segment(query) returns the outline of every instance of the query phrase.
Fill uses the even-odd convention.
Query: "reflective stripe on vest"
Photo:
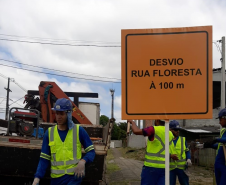
[[[165,133],[165,127],[163,126],[154,126],[155,132],[154,140],[152,141],[148,140],[147,146],[147,150],[146,152],[144,165],[146,166],[158,168],[165,168],[165,137],[164,139]],[[173,136],[171,132],[169,132],[170,142],[169,141],[170,147],[172,144]]]
[[[174,162],[171,158],[170,162],[171,160],[170,165],[170,170],[177,168],[184,169],[185,169],[186,165],[186,156],[185,151],[188,150],[184,147],[186,147],[185,142],[185,138],[179,136],[179,138],[176,144],[175,147],[174,144],[173,143],[174,148],[173,146],[174,149],[173,154],[177,154],[179,158],[179,160],[175,161]],[[177,153],[179,152],[175,149],[178,147],[181,147],[180,148],[180,154]],[[178,141],[180,141],[180,146],[178,146],[179,144],[179,142]]]
[[[65,170],[55,170],[51,169],[51,173],[56,174],[60,175],[58,174],[64,174],[65,172]],[[68,170],[67,168],[66,173],[74,173],[75,168],[71,168],[69,169]]]
[[[145,159],[146,162],[160,164],[165,164],[165,161],[161,161],[155,160]]]
[[[184,145],[183,141],[184,141],[182,137],[180,137],[181,141],[181,159],[183,159]],[[179,161],[178,160],[178,162],[179,162]]]
[[[165,154],[161,154],[165,149],[165,145],[159,136],[155,135],[154,137],[159,140],[163,148],[157,153],[152,153],[146,152],[146,155],[150,156],[159,157],[165,158]],[[169,143],[170,146],[172,143],[172,139]],[[163,163],[158,163],[161,164]]]
[[[56,152],[51,148],[51,153],[52,157],[51,162],[51,176],[52,178],[56,178],[64,175],[65,174],[70,174],[74,173],[74,170],[76,166],[80,159],[76,159],[82,154],[78,155],[78,151],[82,151],[77,148],[77,147],[81,148],[80,142],[78,139],[78,132],[79,126],[77,125],[73,127],[73,128],[71,131],[69,130],[66,137],[64,143],[63,141],[61,145],[60,146],[58,142],[58,146],[63,147],[63,151],[65,150],[66,153],[67,149],[66,151],[64,147],[68,147],[70,146],[73,150],[73,154],[68,153],[64,154],[71,159],[72,159],[73,156],[73,160],[59,161],[57,161],[56,154],[57,156]],[[52,145],[56,145],[54,139],[55,135],[54,137],[55,132],[56,134],[57,126],[56,126],[49,128],[49,143],[55,143]],[[56,139],[57,140],[59,141],[60,136],[59,135],[57,132],[58,135]],[[71,137],[73,138],[71,143],[70,141],[70,139]],[[62,151],[61,151],[59,155],[61,156],[62,156]],[[67,165],[71,165],[69,166],[67,168]],[[58,155],[58,158],[59,160],[59,156]],[[61,157],[60,157],[61,159],[63,158]],[[69,138],[67,139],[68,136]],[[53,153],[52,150],[54,151]]]
[[[226,130],[224,127],[220,132],[220,137],[221,139]],[[218,152],[220,148],[220,147],[224,145],[223,143],[218,143],[217,153],[216,151],[217,155],[218,153]],[[225,145],[226,147],[226,144]]]

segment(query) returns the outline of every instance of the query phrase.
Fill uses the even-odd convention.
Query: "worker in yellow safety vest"
[[[155,120],[155,126],[151,126],[146,128],[140,129],[133,120],[128,120],[128,123],[132,124],[132,130],[134,134],[139,135],[148,136],[147,145],[144,164],[141,174],[141,185],[165,185],[165,120]],[[172,153],[172,142],[174,137],[171,131],[169,131],[169,137],[170,153],[169,157],[174,160],[178,160],[177,155]]]
[[[81,184],[82,180],[85,175],[85,164],[93,161],[95,156],[94,148],[92,142],[84,128],[72,122],[72,105],[69,99],[62,98],[57,100],[53,109],[51,109],[55,111],[57,125],[52,127],[47,130],[44,136],[43,141],[38,167],[36,172],[34,182],[33,180],[33,185],[38,185],[41,178],[43,178],[49,165],[51,166],[51,185],[77,185]],[[86,153],[84,157],[82,157],[82,145]]]
[[[188,175],[184,171],[187,167],[192,165],[191,160],[191,156],[186,142],[185,137],[183,137],[179,136],[179,131],[181,128],[178,121],[174,120],[171,120],[169,126],[170,130],[173,134],[174,136],[173,143],[173,147],[174,153],[176,153],[178,157],[178,160],[174,161],[172,158],[170,161],[170,185],[176,185],[176,180],[177,176],[181,185],[189,185],[189,179]]]

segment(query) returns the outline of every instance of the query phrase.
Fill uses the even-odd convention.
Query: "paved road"
[[[119,166],[121,170],[115,172],[110,175],[110,180],[109,178],[110,184],[121,184],[136,185],[140,185],[141,173],[143,162],[141,161],[130,159],[123,158],[121,152],[116,148],[114,148],[112,149],[114,157],[114,162]]]

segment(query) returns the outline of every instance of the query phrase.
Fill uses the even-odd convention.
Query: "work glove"
[[[40,179],[36,177],[34,180],[32,185],[39,185]]]
[[[190,159],[187,159],[187,164],[190,168],[192,165],[192,163]]]
[[[196,144],[196,146],[195,147],[200,149],[205,148],[212,148],[214,144],[218,142],[217,139],[213,139],[215,140],[204,142],[206,143],[200,144]]]
[[[196,144],[195,148],[196,146],[196,148],[200,149],[204,148],[204,144]]]
[[[85,176],[85,165],[86,161],[84,160],[80,160],[77,165],[75,169],[75,176],[80,177],[81,177]]]

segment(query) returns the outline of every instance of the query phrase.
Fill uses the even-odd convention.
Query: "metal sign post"
[[[169,121],[166,121],[165,124],[165,185],[169,185],[170,180],[169,171]]]

